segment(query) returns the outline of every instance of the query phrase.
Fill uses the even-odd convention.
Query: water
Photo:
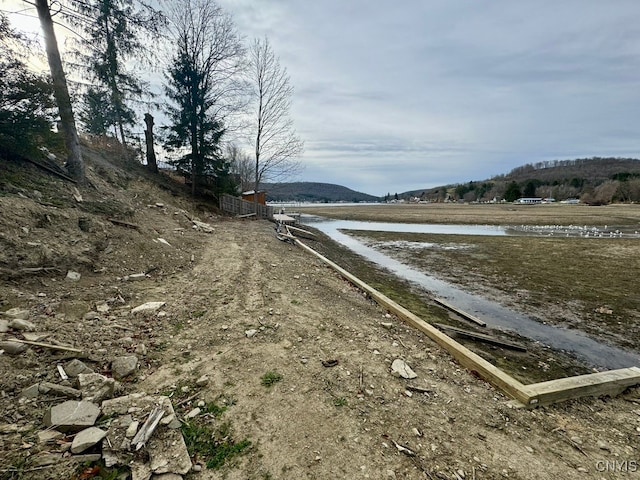
[[[622,349],[592,338],[581,332],[543,324],[527,316],[476,295],[471,294],[455,286],[402,263],[342,232],[346,229],[352,230],[421,233],[437,233],[479,235],[507,235],[510,229],[502,227],[465,225],[437,225],[401,224],[336,220],[329,220],[313,216],[303,215],[301,221],[316,228],[356,253],[430,292],[434,296],[441,297],[463,310],[485,321],[488,326],[512,331],[552,348],[572,353],[588,365],[606,369],[614,369],[640,365],[640,354]]]

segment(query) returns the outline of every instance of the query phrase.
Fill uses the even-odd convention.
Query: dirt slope
[[[206,469],[206,455],[193,456],[200,471],[188,474],[192,479],[334,479],[338,478],[457,479],[635,478],[640,462],[640,393],[636,388],[617,398],[586,399],[530,411],[510,408],[505,397],[463,369],[422,334],[409,329],[309,255],[275,238],[271,224],[260,221],[234,221],[197,208],[167,187],[160,189],[120,166],[108,168],[96,160],[91,171],[94,188],[82,189],[83,202],[74,201],[72,188],[60,180],[27,186],[16,175],[4,178],[0,200],[0,269],[0,312],[15,307],[28,309],[39,331],[50,333],[44,341],[65,343],[89,352],[88,364],[108,376],[112,358],[134,352],[142,362],[137,374],[121,384],[120,393],[141,392],[169,394],[181,416],[202,402],[220,407],[194,419],[213,428],[230,443],[247,446],[218,469]],[[31,461],[41,450],[64,449],[65,442],[44,446],[36,442],[45,408],[61,400],[44,396],[28,401],[18,398],[22,389],[42,380],[60,382],[55,365],[64,363],[68,355],[33,347],[23,355],[0,354],[0,478],[71,478],[84,468],[51,468],[29,472]],[[390,363],[400,357],[416,371],[417,379],[407,380],[391,375]],[[147,316],[130,316],[131,308],[148,301],[166,301],[163,310]],[[194,216],[214,227],[213,234],[192,229]],[[64,279],[69,268],[82,274],[77,284]],[[140,227],[136,230],[109,222],[113,216]],[[148,273],[143,281],[126,281],[125,275]],[[104,303],[110,308],[98,315],[85,315]],[[407,386],[422,387],[427,393],[408,392]],[[47,268],[34,273],[26,268]],[[89,232],[79,228],[89,222]]]

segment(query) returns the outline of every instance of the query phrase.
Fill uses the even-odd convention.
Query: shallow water
[[[341,244],[367,259],[387,269],[396,275],[418,285],[435,296],[443,298],[463,310],[485,321],[489,327],[495,327],[505,330],[510,330],[555,349],[571,352],[587,364],[598,368],[613,369],[640,365],[640,353],[628,351],[592,338],[581,332],[543,324],[527,316],[479,296],[468,293],[453,285],[402,263],[342,232],[347,229],[352,230],[423,233],[437,233],[479,235],[507,235],[509,230],[503,227],[463,225],[430,225],[365,222],[326,219],[319,217],[303,215],[300,222],[313,226]]]

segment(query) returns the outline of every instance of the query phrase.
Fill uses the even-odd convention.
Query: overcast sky
[[[266,35],[289,73],[295,90],[292,117],[305,144],[304,171],[295,180],[334,183],[375,195],[485,179],[521,165],[546,160],[599,156],[640,156],[640,0],[400,0],[219,0],[220,5],[233,16],[239,31],[249,39]]]
[[[233,15],[240,31],[249,37],[268,36],[294,84],[293,115],[296,127],[306,144],[302,180],[335,183],[375,195],[483,179],[509,171],[516,166],[544,160],[599,156],[640,156],[640,0],[612,0],[405,0],[394,2],[378,0],[220,0],[220,4]]]

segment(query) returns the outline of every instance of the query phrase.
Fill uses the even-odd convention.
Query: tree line
[[[194,194],[198,185],[209,182],[216,192],[233,191],[238,186],[256,189],[261,182],[279,180],[299,170],[303,143],[295,131],[290,115],[293,92],[289,76],[266,37],[247,43],[236,27],[232,17],[212,0],[185,0],[161,3],[162,8],[156,9],[141,0],[35,0],[35,4],[24,0],[25,5],[34,5],[41,25],[50,75],[31,73],[24,60],[35,51],[24,35],[11,27],[5,14],[0,12],[0,67],[5,74],[0,77],[0,154],[33,155],[37,146],[61,137],[64,141],[68,174],[81,184],[85,178],[84,164],[78,138],[78,130],[90,135],[113,138],[124,146],[129,142],[131,129],[140,122],[136,111],[156,106],[168,120],[159,133],[163,147],[170,155],[170,163],[191,181]],[[74,48],[61,58],[54,22],[77,33]],[[152,93],[149,84],[142,79],[141,71],[161,73],[162,93]],[[145,116],[148,149],[153,147],[153,118],[148,112]],[[250,154],[240,147],[242,140],[251,146]],[[69,83],[68,71],[80,80]],[[54,123],[61,136],[52,135]]]

